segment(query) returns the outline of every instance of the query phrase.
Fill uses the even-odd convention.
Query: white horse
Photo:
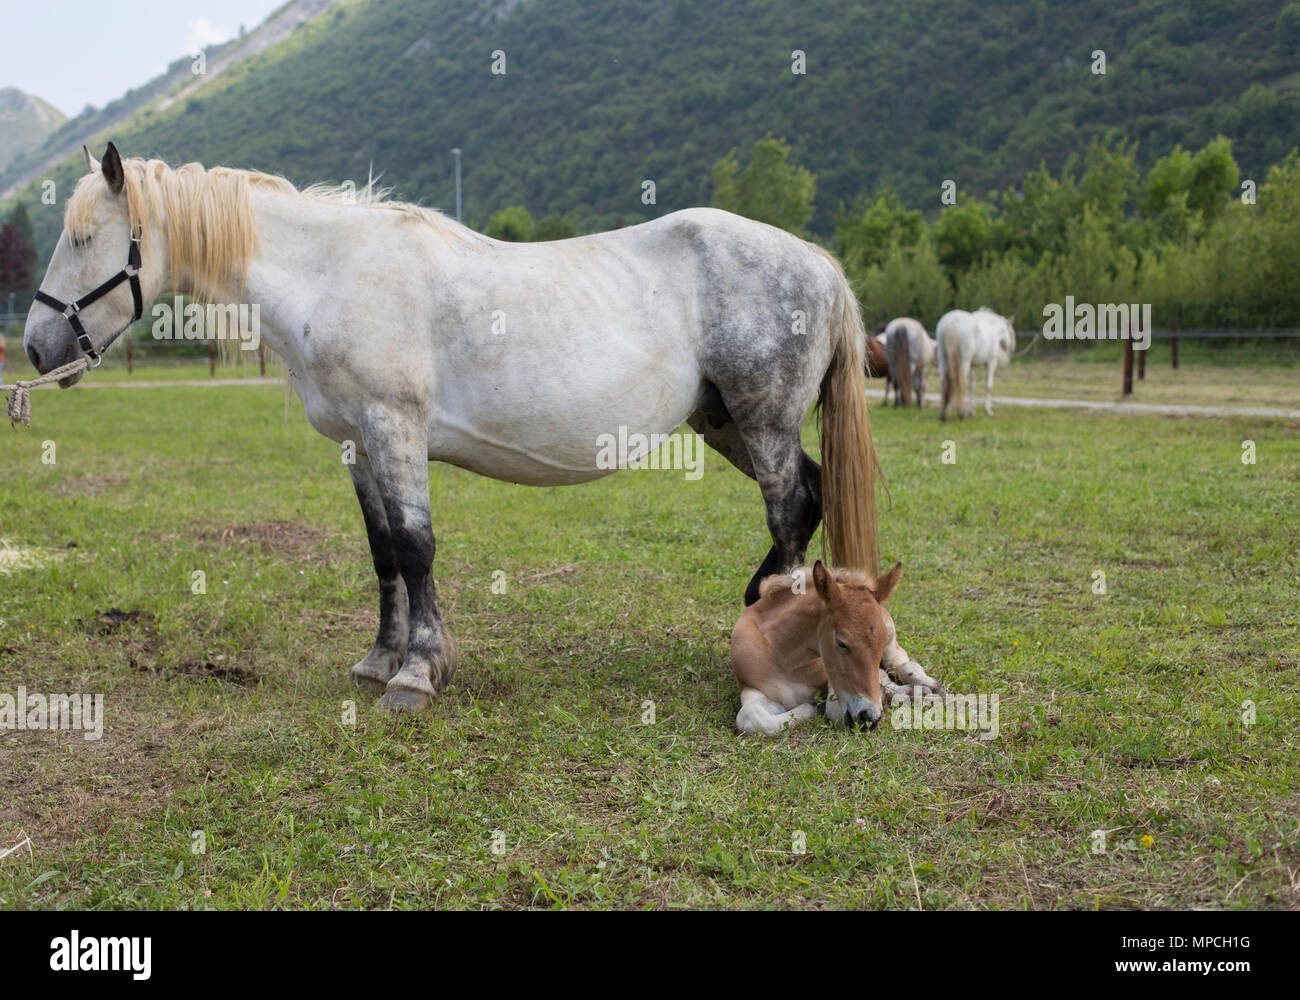
[[[436,606],[428,462],[435,459],[506,481],[535,485],[576,484],[608,474],[606,440],[655,440],[687,421],[711,446],[760,484],[773,545],[745,591],[751,604],[764,577],[798,566],[824,511],[831,554],[838,565],[875,572],[874,450],[867,417],[862,354],[865,336],[855,296],[833,256],[779,229],[713,209],[685,210],[639,226],[554,243],[514,244],[490,240],[430,210],[386,201],[369,190],[296,189],[282,178],[248,171],[121,158],[111,143],[100,166],[91,159],[66,208],[65,225],[25,329],[24,348],[39,373],[100,353],[160,292],[174,290],[219,303],[259,304],[262,340],[281,355],[311,424],[324,435],[356,447],[351,472],[380,582],[380,625],[374,647],[349,673],[356,682],[384,692],[382,706],[422,710],[455,670],[455,646]],[[821,394],[822,467],[801,450],[801,421]],[[866,693],[847,691],[850,705]]]
[[[918,409],[922,408],[928,367],[936,361],[936,341],[929,336],[922,323],[907,317],[893,319],[887,326],[884,333],[887,362],[890,374],[890,381],[895,389],[895,405],[909,406],[914,398]],[[886,390],[886,402],[888,398],[888,384]]]
[[[942,396],[940,418],[945,420],[950,402],[956,407],[958,416],[974,417],[974,405],[971,387],[972,367],[976,364],[986,365],[986,387],[985,412],[991,417],[993,413],[991,397],[996,366],[1009,364],[1015,345],[1013,318],[1005,318],[982,306],[978,311],[951,310],[941,318],[936,327],[936,345]]]

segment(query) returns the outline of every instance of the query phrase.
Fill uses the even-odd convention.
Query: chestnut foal
[[[771,735],[818,715],[818,696],[826,697],[821,709],[832,721],[875,728],[882,716],[882,691],[893,700],[914,695],[942,695],[943,689],[897,642],[894,621],[884,606],[901,578],[901,562],[883,577],[873,579],[864,572],[844,569],[829,570],[818,560],[811,570],[804,566],[786,574],[769,576],[760,583],[759,600],[745,610],[733,630],[731,646],[732,667],[741,688],[741,707],[735,723],[741,732]]]

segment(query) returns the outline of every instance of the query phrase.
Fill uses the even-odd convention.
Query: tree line
[[[934,178],[934,201],[928,211],[910,206],[889,186],[837,209],[831,248],[841,256],[870,324],[909,314],[930,326],[947,308],[987,306],[1015,318],[1020,329],[1038,329],[1047,305],[1062,303],[1068,294],[1078,303],[1151,303],[1156,328],[1300,327],[1300,279],[1293,262],[1300,258],[1300,158],[1295,149],[1262,178],[1242,178],[1229,139],[1219,136],[1195,152],[1176,146],[1144,172],[1136,165],[1137,144],[1111,133],[1098,139],[1054,173],[1042,164],[1009,189],[979,198],[960,188],[960,178]],[[816,206],[816,173],[793,162],[788,144],[768,134],[754,143],[743,164],[734,151],[714,163],[712,204],[807,237]],[[43,257],[39,258],[25,206],[20,201],[0,228],[0,297],[15,292],[19,309],[28,304]],[[579,212],[552,213],[536,221],[526,207],[512,204],[492,214],[483,230],[489,237],[514,241],[562,240],[580,234]]]

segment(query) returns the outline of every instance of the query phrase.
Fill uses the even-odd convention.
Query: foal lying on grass
[[[810,570],[804,566],[788,574],[769,576],[760,583],[759,600],[745,610],[732,632],[731,653],[733,670],[741,688],[741,708],[736,719],[739,731],[770,735],[818,715],[818,696],[826,697],[822,710],[832,721],[876,727],[882,715],[882,691],[892,699],[943,693],[942,687],[897,643],[895,625],[884,605],[901,579],[901,562],[884,576],[874,579],[859,570],[829,570],[819,561]],[[806,587],[810,575],[814,588]]]

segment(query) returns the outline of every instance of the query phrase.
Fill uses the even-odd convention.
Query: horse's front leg
[[[357,685],[381,692],[400,668],[408,646],[409,607],[406,586],[400,573],[389,529],[387,513],[370,460],[364,456],[358,456],[350,468],[354,488],[361,507],[380,591],[379,629],[374,646],[364,658],[350,669],[349,676]]]
[[[987,416],[993,416],[993,411],[991,397],[994,379],[994,374],[997,364],[996,357],[987,364],[986,379],[986,386],[985,411]]]
[[[456,666],[454,643],[438,612],[432,567],[435,551],[430,512],[426,424],[418,414],[399,417],[384,409],[368,414],[363,427],[363,438],[386,515],[392,549],[409,601],[408,641],[402,666],[387,683],[381,706],[398,711],[419,711],[428,706],[437,690],[449,683]]]

